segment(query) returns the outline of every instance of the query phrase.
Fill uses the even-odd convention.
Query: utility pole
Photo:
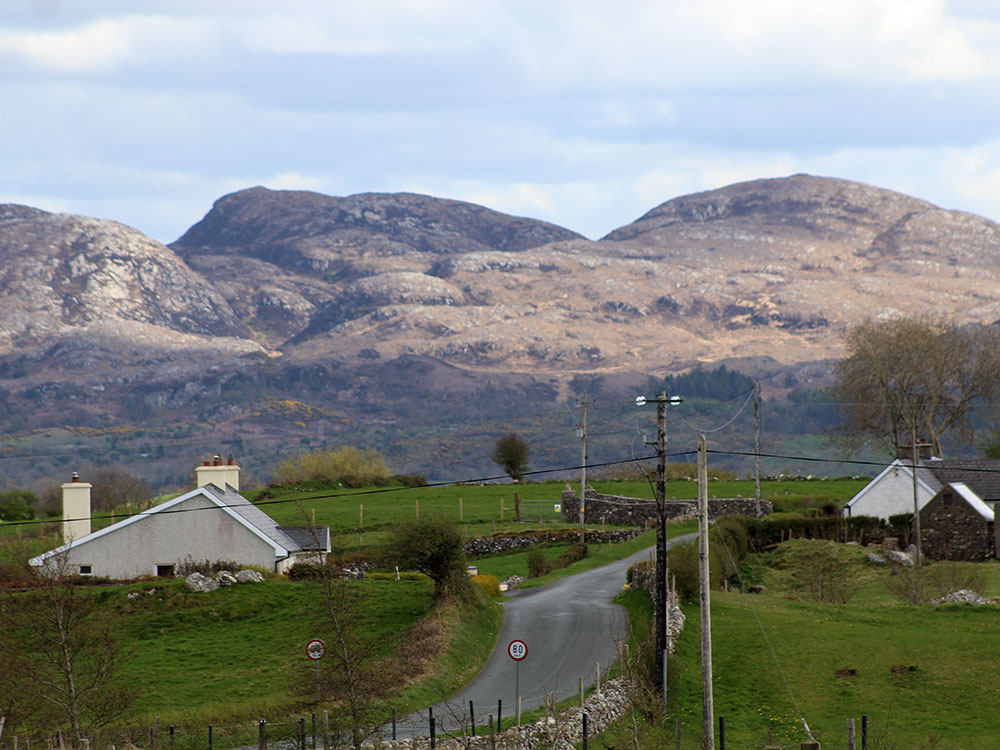
[[[580,543],[585,543],[585,504],[587,457],[587,391],[586,388],[583,392],[582,419],[580,434],[582,443],[581,466],[580,494],[579,511]]]
[[[666,401],[666,391],[661,391],[657,397],[657,435],[656,439],[657,461],[656,484],[656,506],[657,510],[655,590],[657,595],[654,595],[655,617],[655,680],[664,696],[667,687],[663,679],[667,642],[666,634],[667,620],[667,604],[665,595],[667,572],[667,562],[665,525],[666,519],[665,492]]]
[[[755,436],[754,449],[755,506],[755,517],[760,519],[761,515],[760,461],[760,387],[759,380],[755,380],[754,385],[754,432]]]
[[[707,482],[707,449],[705,435],[701,434],[698,441],[698,489],[699,511],[699,577],[703,708],[703,749],[714,750],[714,715],[712,677],[711,623],[710,611],[708,526],[709,522]]]
[[[655,683],[665,696],[666,686],[664,677],[667,642],[666,632],[667,624],[667,587],[665,477],[666,426],[666,406],[679,404],[684,400],[678,396],[668,397],[665,391],[661,391],[654,400],[642,396],[636,397],[636,405],[641,406],[652,400],[657,404],[657,437],[655,445],[657,451],[656,516],[655,592],[659,595],[653,595],[654,619]]]
[[[916,539],[917,554],[914,566],[919,567],[922,561],[922,555],[921,534],[919,513],[917,468],[918,462],[918,446],[916,436],[916,421],[915,417],[911,417],[911,433],[912,465],[912,484],[914,515],[913,526]]]

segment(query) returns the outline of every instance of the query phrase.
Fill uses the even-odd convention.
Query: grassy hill
[[[907,604],[889,592],[892,571],[866,563],[863,550],[827,542],[794,540],[767,554],[751,556],[746,567],[768,588],[764,594],[712,591],[713,664],[715,716],[725,715],[727,747],[760,749],[770,737],[786,747],[796,747],[805,738],[799,718],[803,716],[824,747],[844,747],[846,718],[855,717],[860,747],[861,715],[868,715],[870,748],[938,748],[984,750],[997,747],[1000,719],[989,707],[1000,698],[1000,686],[994,676],[1000,660],[1000,611],[994,606]],[[669,729],[645,725],[645,742],[673,742],[675,717],[681,717],[683,748],[697,748],[701,725],[700,622],[698,606],[686,604],[686,626],[669,665]],[[846,604],[817,602],[808,583],[810,551],[818,547],[834,548],[850,562],[840,573],[854,592]],[[960,564],[956,571],[984,576],[988,596],[1000,596],[1000,563]],[[646,594],[636,591],[626,597],[635,623],[647,629],[651,611]],[[628,730],[623,724],[607,737],[605,747],[613,747]],[[943,570],[944,563],[931,563],[926,571]]]

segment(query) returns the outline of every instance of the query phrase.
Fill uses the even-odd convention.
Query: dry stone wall
[[[585,523],[605,523],[617,525],[643,525],[656,519],[656,501],[598,493],[588,486],[586,494]],[[734,498],[730,499],[712,499],[708,500],[710,520],[726,515],[742,515],[754,517],[755,513],[755,502],[753,498]],[[697,502],[692,500],[670,500],[666,502],[668,521],[697,517]],[[563,521],[573,522],[579,519],[579,497],[568,487],[561,495]],[[761,515],[767,515],[773,511],[771,501],[761,500]]]
[[[583,713],[588,715],[588,735],[593,738],[626,712],[630,700],[627,685],[622,679],[607,680],[601,687],[600,695],[595,691],[585,703],[583,710],[578,705],[565,710],[555,717],[546,717],[533,724],[524,724],[497,734],[495,738],[495,747],[502,750],[573,750],[583,741]],[[449,738],[439,735],[434,746],[443,750],[490,750],[491,744],[488,734],[484,736],[479,726],[480,735],[476,737]],[[380,743],[379,746],[393,750],[425,750],[431,747],[429,736]]]

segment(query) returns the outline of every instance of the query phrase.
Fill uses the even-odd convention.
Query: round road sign
[[[511,658],[516,661],[522,660],[526,657],[527,651],[526,645],[522,640],[516,639],[511,641],[508,647],[508,653]]]
[[[316,661],[322,659],[325,654],[326,648],[325,642],[320,639],[313,639],[307,644],[306,653],[309,659]]]

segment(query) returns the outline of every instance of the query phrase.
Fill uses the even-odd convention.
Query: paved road
[[[618,562],[561,579],[547,586],[513,592],[510,600],[504,603],[504,622],[496,648],[484,668],[465,689],[448,701],[433,708],[438,733],[468,724],[469,701],[473,700],[478,722],[486,722],[488,714],[497,714],[498,700],[502,700],[504,716],[512,715],[515,708],[515,662],[507,655],[507,646],[512,639],[524,640],[528,649],[527,657],[519,663],[519,679],[523,712],[542,706],[546,692],[554,692],[558,702],[577,693],[579,677],[587,688],[595,682],[597,663],[601,664],[602,679],[609,665],[617,656],[617,644],[627,637],[628,623],[625,609],[610,601],[624,586],[626,569],[636,561],[649,559],[651,547]],[[426,735],[430,730],[427,710],[401,720],[396,736]],[[691,533],[667,543],[693,537]]]

